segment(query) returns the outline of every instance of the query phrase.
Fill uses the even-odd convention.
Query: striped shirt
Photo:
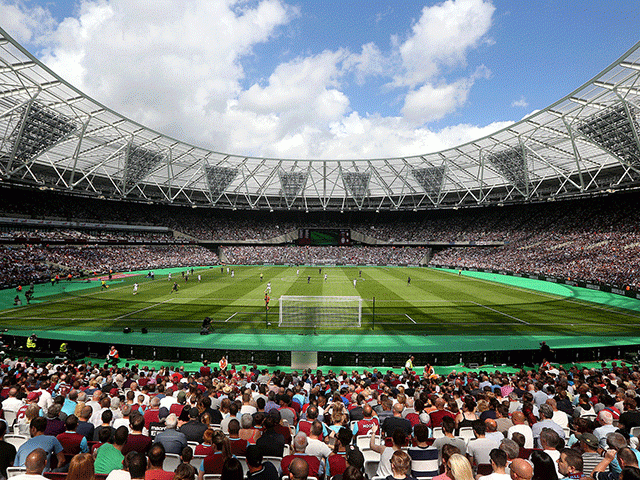
[[[426,477],[430,478],[439,475],[438,453],[438,449],[432,446],[430,447],[418,447],[410,447],[407,452],[411,459],[411,475],[418,479]]]

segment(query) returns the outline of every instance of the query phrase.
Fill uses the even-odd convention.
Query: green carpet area
[[[470,368],[461,363],[452,365],[432,365],[437,375],[446,376],[453,372],[491,372],[498,371],[512,374],[520,371],[520,367],[508,365],[498,365],[492,364],[480,365],[476,368]],[[141,368],[146,366],[157,370],[161,367],[170,365],[174,369],[183,368],[188,372],[196,372],[203,364],[199,362],[168,362],[133,359],[121,359],[119,366],[136,365]],[[382,372],[392,371],[399,374],[404,372],[403,368],[380,367],[359,365],[341,366],[325,366],[317,367],[324,373],[331,371],[336,372],[344,371],[350,373],[355,370],[361,373],[365,370],[371,371],[375,368]],[[602,362],[581,362],[560,365],[568,370],[572,367],[583,369],[602,368]],[[288,373],[297,370],[287,366],[277,366],[257,365],[260,370],[266,369],[272,372],[279,370]],[[604,362],[606,368],[610,368],[614,362],[619,366],[625,360],[610,359]],[[83,361],[95,363],[97,359],[87,357]],[[424,366],[416,366],[416,373],[421,374]],[[532,366],[525,366],[526,370],[536,368]],[[243,364],[237,364],[236,368],[241,368]]]

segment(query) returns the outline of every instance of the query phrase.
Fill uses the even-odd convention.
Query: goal
[[[279,326],[284,327],[360,327],[362,315],[362,298],[358,296],[288,296],[280,296],[279,303]]]

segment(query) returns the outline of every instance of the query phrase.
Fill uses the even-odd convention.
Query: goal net
[[[358,296],[281,296],[279,300],[279,326],[286,327],[349,327],[360,327],[362,314],[362,298]]]

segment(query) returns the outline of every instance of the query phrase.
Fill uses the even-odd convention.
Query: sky
[[[595,76],[640,40],[640,0],[537,1],[519,0],[449,0],[443,1],[317,0],[0,0],[0,26],[57,74],[99,102],[121,114],[166,135],[215,151],[250,156],[301,159],[337,159],[409,156],[435,152],[485,136],[552,104]]]

